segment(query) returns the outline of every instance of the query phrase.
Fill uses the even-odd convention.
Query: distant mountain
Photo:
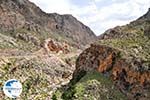
[[[136,20],[131,22],[132,23],[122,26],[118,26],[114,28],[110,29],[109,29],[101,35],[100,34],[99,39],[105,39],[120,38],[128,37],[132,36],[132,38],[134,34],[132,34],[134,30],[135,31],[140,31],[140,30],[144,32],[144,34],[150,35],[150,33],[148,34],[145,32],[149,30],[147,29],[150,29],[150,7],[148,11],[148,12]]]
[[[140,20],[145,19],[150,20],[150,7],[148,11],[148,12],[138,19]]]
[[[33,36],[35,36],[39,39],[40,38],[45,39],[50,37],[59,39],[62,38],[68,42],[68,43],[78,45],[84,45],[93,42],[96,38],[95,34],[91,31],[91,29],[80,22],[74,17],[71,15],[65,14],[67,15],[60,15],[56,13],[46,13],[44,12],[38,7],[34,4],[30,2],[27,0],[1,0],[0,3],[0,32],[12,32],[14,37],[16,32],[21,34],[22,31],[31,32],[37,33]]]

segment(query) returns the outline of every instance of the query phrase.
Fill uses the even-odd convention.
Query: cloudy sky
[[[77,18],[79,20],[88,26],[98,35],[102,33],[106,30],[110,28],[112,28],[118,25],[123,25],[128,23],[131,21],[136,19],[147,12],[147,11],[150,6],[150,0],[30,0],[40,7],[43,10],[48,13],[53,13],[55,12],[61,14],[71,14]]]

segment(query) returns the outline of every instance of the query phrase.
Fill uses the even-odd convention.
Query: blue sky
[[[48,13],[53,13],[55,12],[61,14],[71,14],[86,25],[90,27],[95,33],[96,35],[100,35],[101,34],[108,29],[119,25],[123,25],[127,24],[131,21],[136,19],[141,16],[147,12],[148,8],[150,8],[150,0],[30,0],[40,7],[42,10]]]

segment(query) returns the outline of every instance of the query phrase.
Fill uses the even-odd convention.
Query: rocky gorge
[[[150,98],[150,27],[150,8],[147,13],[129,24],[122,26],[117,26],[114,28],[106,30],[102,35],[98,36],[95,35],[90,28],[79,21],[73,16],[68,14],[62,15],[55,13],[45,13],[33,3],[27,0],[0,0],[0,85],[1,89],[7,79],[12,79],[14,78],[18,80],[22,83],[23,89],[22,93],[18,100],[149,100]],[[6,97],[2,90],[0,92],[0,100],[10,100],[10,98]]]

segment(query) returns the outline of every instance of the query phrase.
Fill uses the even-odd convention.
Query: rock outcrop
[[[76,69],[74,72],[72,81],[74,84],[78,84],[86,75],[87,73],[91,73],[94,71],[98,72],[103,74],[104,77],[108,77],[112,79],[114,85],[128,98],[124,98],[124,99],[133,100],[149,100],[150,98],[150,50],[149,52],[150,44],[149,34],[150,32],[150,27],[149,15],[150,11],[148,11],[145,15],[127,25],[122,26],[118,26],[114,28],[108,30],[103,34],[99,36],[99,40],[93,44],[88,48],[81,53],[76,62]]]
[[[115,85],[125,94],[126,94],[129,99],[140,99],[148,100],[150,97],[149,93],[150,93],[149,88],[150,90],[150,71],[148,70],[144,70],[142,67],[142,62],[137,60],[138,59],[133,59],[130,61],[129,59],[131,58],[127,58],[125,59],[121,57],[121,51],[118,50],[111,47],[106,46],[102,45],[92,45],[91,47],[87,49],[82,53],[80,55],[77,60],[76,65],[76,69],[74,73],[74,79],[78,78],[75,76],[80,76],[81,73],[85,71],[86,72],[98,71],[99,72],[104,74],[104,76],[106,76],[111,77],[111,78],[114,82]]]
[[[66,43],[65,42],[61,43],[51,39],[46,39],[48,40],[45,40],[44,44],[43,44],[46,51],[49,52],[51,51],[57,53],[62,53],[66,54],[70,52],[70,46]]]

